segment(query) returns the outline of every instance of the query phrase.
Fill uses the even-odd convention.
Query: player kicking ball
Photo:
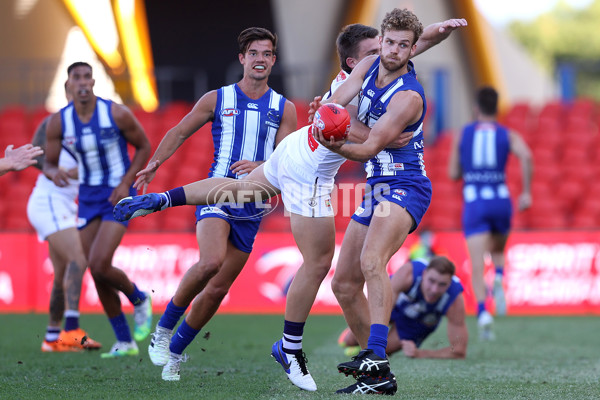
[[[272,155],[245,178],[238,180],[227,178],[210,178],[161,193],[152,193],[124,198],[113,208],[116,220],[123,221],[157,212],[172,206],[221,204],[234,202],[238,204],[256,201],[258,210],[262,205],[262,201],[281,193],[284,205],[289,212],[293,234],[304,259],[303,267],[297,273],[316,277],[296,291],[304,297],[307,307],[301,307],[291,316],[286,315],[286,320],[296,321],[306,319],[322,281],[330,269],[335,247],[335,235],[334,212],[331,199],[335,176],[340,166],[346,159],[331,152],[317,142],[312,134],[318,133],[326,137],[333,137],[339,140],[346,137],[350,128],[350,116],[344,107],[330,103],[319,108],[312,124],[291,133],[278,145]],[[273,344],[271,354],[283,368],[287,376],[293,384],[307,391],[315,391],[317,387],[306,366],[306,360],[301,348],[290,348],[283,338]],[[290,298],[294,296],[288,292],[288,304],[298,302]]]

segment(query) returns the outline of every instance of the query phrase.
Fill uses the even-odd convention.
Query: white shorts
[[[330,217],[334,215],[334,211],[331,201],[331,194],[335,182],[331,179],[323,182],[319,177],[301,168],[298,164],[294,163],[286,153],[294,150],[290,148],[287,150],[289,142],[284,139],[276,148],[272,155],[268,158],[264,165],[263,170],[265,176],[270,183],[281,191],[283,203],[288,212],[308,217]]]
[[[63,192],[51,190],[46,190],[35,187],[29,198],[27,209],[28,219],[38,234],[40,241],[46,240],[53,233],[69,228],[77,227],[77,205],[73,197]]]

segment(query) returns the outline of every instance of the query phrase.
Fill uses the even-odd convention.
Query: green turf
[[[269,355],[272,343],[280,337],[283,318],[279,316],[217,315],[186,351],[192,358],[182,366],[181,382],[163,382],[160,377],[161,368],[151,365],[146,352],[149,339],[140,344],[140,356],[123,359],[100,359],[99,352],[47,354],[40,351],[47,316],[34,314],[16,315],[1,314],[0,319],[0,399],[288,399],[340,399],[332,392],[353,382],[351,378],[336,372],[336,364],[346,359],[335,341],[344,324],[341,316],[311,316],[305,331],[305,348],[311,372],[319,388],[317,392],[303,392],[287,381],[281,368]],[[396,397],[413,399],[600,399],[600,317],[508,317],[496,319],[496,333],[499,339],[494,342],[480,343],[476,334],[475,320],[470,316],[468,323],[471,337],[467,359],[459,361],[439,360],[411,360],[398,353],[391,357],[391,365],[400,385]],[[83,315],[82,326],[108,349],[114,340],[108,321],[101,315]],[[438,347],[446,344],[445,325],[441,327],[423,346]]]

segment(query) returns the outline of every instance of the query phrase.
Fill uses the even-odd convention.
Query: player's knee
[[[372,257],[366,257],[362,256],[361,259],[361,270],[365,279],[365,280],[369,280],[371,277],[379,275],[381,272],[380,264],[381,266],[380,260]]]
[[[208,298],[219,303],[223,300],[228,293],[231,285],[210,285],[210,284],[205,287],[206,294]]]
[[[203,281],[211,278],[218,273],[222,265],[223,261],[220,259],[209,259],[205,260],[200,260],[190,269],[188,273],[193,280],[197,281]]]
[[[334,276],[331,284],[332,290],[337,299],[341,303],[345,303],[355,297],[357,291],[362,290],[362,286],[355,283],[347,279],[339,279]]]

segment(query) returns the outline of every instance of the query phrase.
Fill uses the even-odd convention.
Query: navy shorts
[[[431,202],[432,191],[431,182],[426,176],[420,175],[409,176],[375,177],[367,180],[367,185],[363,201],[352,217],[354,221],[369,226],[375,209],[380,202],[388,201],[397,204],[406,209],[408,213],[412,216],[414,222],[410,232],[414,231],[420,223]]]
[[[195,214],[197,222],[206,218],[219,218],[228,222],[231,227],[229,239],[234,246],[241,251],[248,253],[252,251],[253,245],[264,213],[264,209],[258,207],[253,203],[246,203],[248,204],[230,206],[226,205],[207,205],[197,206]]]
[[[103,221],[113,221],[121,224],[127,228],[129,221],[116,221],[113,215],[114,205],[107,200],[115,188],[107,186],[90,186],[81,184],[79,188],[78,203],[78,229],[81,229],[88,225],[94,219],[99,217]],[[129,190],[129,195],[133,196],[137,194],[136,190],[131,186]]]
[[[472,202],[468,202],[464,204],[462,219],[463,225],[463,229],[465,237],[478,233],[489,232],[497,233],[505,235],[509,233],[511,225],[512,209],[512,204],[510,199],[492,199],[488,200],[477,200]]]

